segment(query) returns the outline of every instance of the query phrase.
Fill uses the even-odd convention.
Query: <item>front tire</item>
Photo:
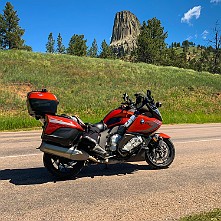
[[[75,161],[64,158],[46,153],[44,153],[43,157],[43,161],[44,165],[47,169],[55,178],[60,179],[66,179],[75,177],[81,170],[83,167],[85,163],[85,161]]]
[[[145,155],[145,159],[146,161],[152,168],[157,169],[164,169],[170,166],[173,161],[175,157],[175,149],[173,144],[170,139],[162,139],[157,142],[154,142],[150,143],[149,148],[146,152]]]

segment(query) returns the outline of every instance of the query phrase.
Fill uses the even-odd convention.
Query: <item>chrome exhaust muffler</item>
[[[109,159],[99,160],[90,155],[85,151],[81,150],[78,150],[73,147],[67,148],[51,144],[44,142],[42,142],[39,148],[42,152],[47,153],[61,157],[66,158],[71,160],[82,161],[90,160],[96,163],[111,164],[122,163],[122,161],[115,160]]]
[[[40,147],[39,148],[41,151],[47,153],[72,160],[84,161],[90,159],[92,160],[93,157],[92,157],[86,152],[82,150],[78,150],[73,147],[67,148],[46,143],[47,142],[42,142]],[[95,157],[94,160],[96,160]]]

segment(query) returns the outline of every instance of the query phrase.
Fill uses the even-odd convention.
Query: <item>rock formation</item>
[[[136,48],[136,41],[137,37],[140,33],[140,28],[141,26],[139,21],[135,15],[129,11],[121,11],[123,12],[118,12],[115,17],[113,29],[110,46],[114,47],[114,52],[119,56],[121,56],[126,53],[130,53],[132,51]]]

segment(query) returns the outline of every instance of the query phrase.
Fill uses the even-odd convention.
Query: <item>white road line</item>
[[[221,141],[221,139],[207,139],[203,140],[197,140],[187,141],[183,141],[179,142],[178,140],[178,142],[174,141],[174,143],[182,144],[183,143],[193,143],[204,142],[217,141]]]
[[[36,156],[43,155],[40,153],[38,154],[31,154],[17,155],[12,155],[8,156],[0,157],[0,159],[8,158],[12,158],[23,157]]]
[[[178,142],[174,141],[175,144],[179,144],[192,143],[206,142],[215,141],[221,141],[221,139],[207,139],[203,140],[199,140],[185,141]],[[9,158],[25,157],[36,156],[42,155],[42,153],[38,153],[40,154],[32,154],[16,155],[12,155],[8,156],[0,157],[0,159]]]

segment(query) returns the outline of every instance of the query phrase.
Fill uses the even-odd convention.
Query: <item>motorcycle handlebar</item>
[[[125,102],[123,103],[120,104],[129,105],[133,105],[134,103],[129,97],[127,93],[124,93],[123,96],[123,98]]]
[[[138,104],[137,103],[132,101],[129,97],[127,93],[125,93],[123,94],[123,98],[125,102],[120,104],[125,105],[130,108],[134,108],[134,107],[138,110],[142,108],[145,105],[149,106],[149,104],[154,104],[156,105],[157,109],[159,106],[160,108],[162,104],[160,102],[156,102],[156,104],[155,104],[154,99],[152,95],[151,96],[151,91],[149,90],[147,90],[146,97],[144,94],[143,99],[144,97],[142,105],[138,106]],[[136,98],[139,94],[135,94]]]

